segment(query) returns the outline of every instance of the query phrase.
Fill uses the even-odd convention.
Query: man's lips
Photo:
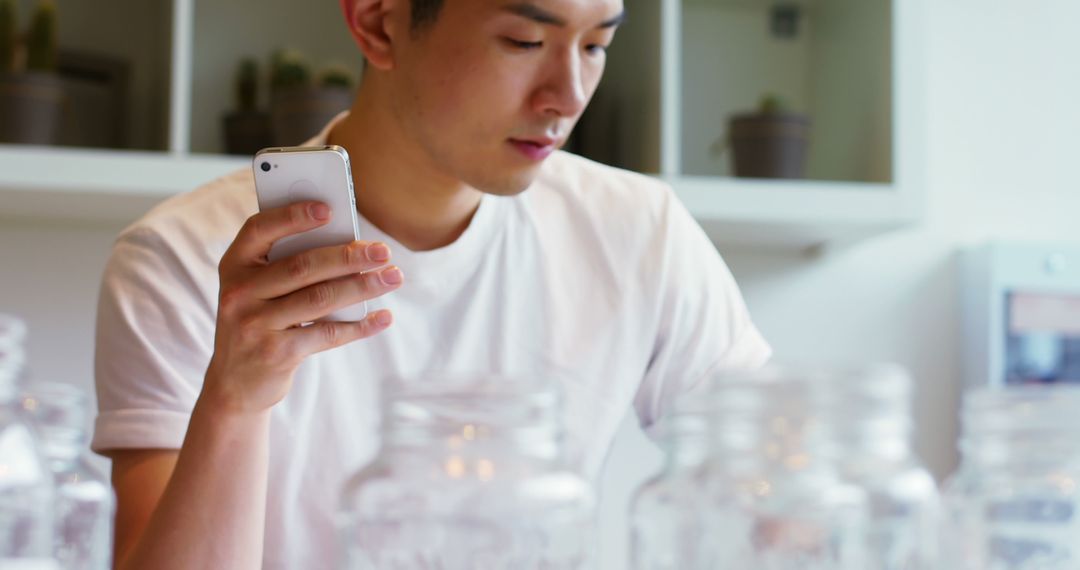
[[[534,138],[522,138],[510,139],[515,141],[531,143],[537,146],[555,146],[559,139],[548,137],[536,137]]]
[[[558,140],[550,138],[536,138],[534,139],[509,139],[509,141],[516,149],[527,157],[533,160],[542,160],[551,154],[557,147]]]

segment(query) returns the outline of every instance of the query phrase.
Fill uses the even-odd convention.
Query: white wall
[[[33,377],[45,380],[70,382],[90,387],[92,383],[93,328],[99,280],[114,236],[122,226],[88,227],[68,227],[27,222],[0,221],[0,260],[4,269],[0,281],[0,312],[18,314],[28,321],[29,331],[27,347]]]
[[[909,367],[918,378],[918,448],[938,477],[953,469],[960,354],[956,269],[957,251],[990,238],[1080,242],[1080,189],[1075,171],[1076,133],[1080,131],[1080,74],[1073,73],[1070,55],[1080,49],[1072,24],[1080,20],[1080,4],[1067,0],[1047,0],[1037,3],[990,3],[973,0],[932,1],[926,34],[928,86],[927,145],[928,213],[924,226],[883,236],[814,258],[737,253],[725,255],[742,285],[756,321],[784,360],[895,360]],[[17,225],[0,220],[0,309],[12,309],[29,317],[32,329],[30,355],[35,374],[89,385],[92,323],[97,280],[114,228],[83,229],[67,227]],[[608,568],[622,568],[624,537],[619,514],[631,488],[656,466],[657,455],[630,426],[615,447],[604,485]]]

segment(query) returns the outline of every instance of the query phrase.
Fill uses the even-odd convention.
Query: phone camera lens
[[[267,172],[271,171],[271,164],[267,162],[262,162],[261,167],[262,171]]]

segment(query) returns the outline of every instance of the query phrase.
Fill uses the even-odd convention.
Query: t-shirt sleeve
[[[665,187],[666,196],[652,255],[652,282],[656,284],[653,296],[657,301],[657,334],[644,379],[635,397],[634,403],[641,426],[647,430],[668,411],[677,398],[699,386],[713,372],[756,369],[765,364],[771,355],[771,349],[752,321],[741,293],[730,271],[711,241],[670,189]]]
[[[183,257],[154,231],[146,228],[125,231],[116,242],[104,273],[98,305],[95,354],[95,379],[99,406],[91,447],[98,452],[114,449],[178,449],[183,441],[192,409],[200,391],[213,346],[214,312]]]

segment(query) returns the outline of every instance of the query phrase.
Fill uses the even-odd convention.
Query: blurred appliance
[[[963,253],[962,286],[964,373],[967,387],[1047,383],[1065,383],[1080,384],[1080,244],[1039,245],[1033,244],[991,243]]]

